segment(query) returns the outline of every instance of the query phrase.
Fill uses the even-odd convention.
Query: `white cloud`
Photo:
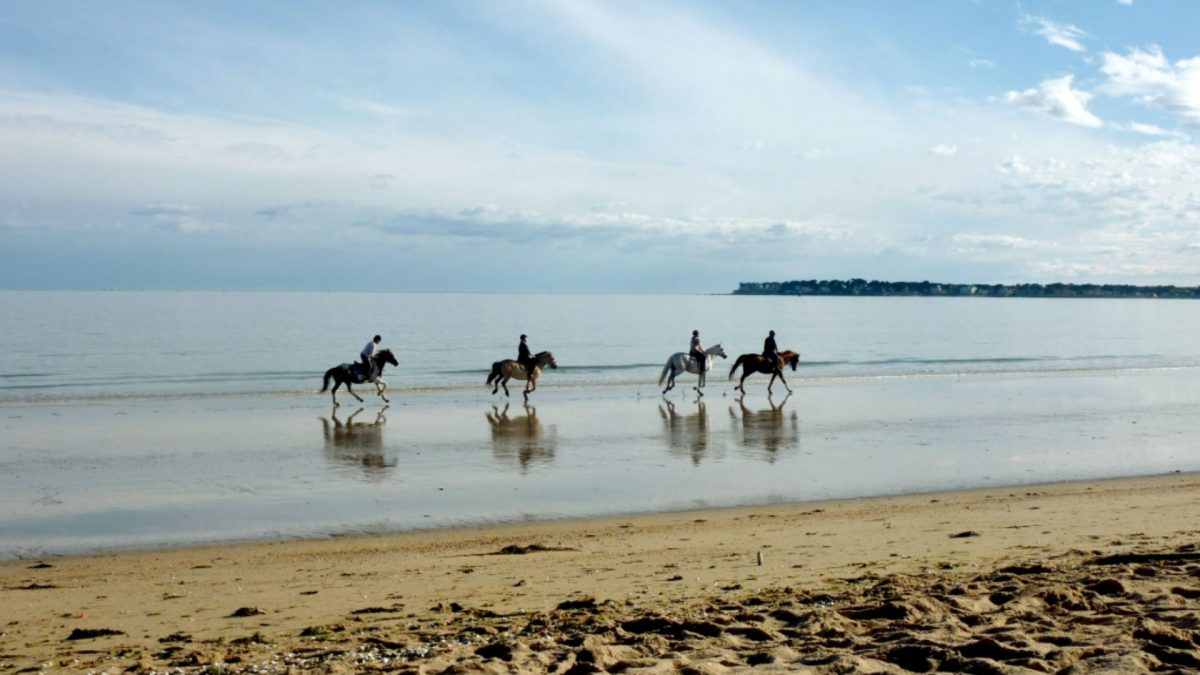
[[[1157,45],[1145,50],[1133,48],[1124,56],[1108,52],[1104,53],[1101,70],[1109,79],[1101,89],[1104,93],[1114,96],[1128,96],[1142,104],[1180,116],[1189,124],[1200,124],[1200,56],[1170,63]]]
[[[1121,5],[1130,6],[1133,4],[1133,0],[1117,0],[1117,3]]]
[[[975,68],[995,69],[996,65],[993,61],[986,59],[972,59],[968,61],[968,66]]]
[[[1174,135],[1173,133],[1156,125],[1133,122],[1128,125],[1128,130],[1137,133],[1151,136],[1164,137]]]
[[[1034,33],[1044,38],[1051,44],[1063,47],[1076,52],[1083,52],[1087,51],[1086,47],[1082,44],[1081,39],[1088,35],[1085,31],[1071,24],[1063,24],[1041,17],[1026,15],[1022,19],[1022,23],[1027,26],[1032,26]]]
[[[961,252],[980,251],[988,252],[1002,250],[1034,250],[1054,248],[1055,243],[1030,239],[1018,236],[1003,234],[992,234],[965,233],[954,235],[951,239],[952,244]]]
[[[829,150],[822,148],[808,148],[798,153],[798,156],[804,159],[813,160],[827,158],[831,156],[831,152]]]
[[[1026,175],[1032,172],[1032,168],[1018,155],[1014,155],[996,167],[999,172],[1006,175]]]
[[[1010,91],[1004,95],[1003,100],[1006,104],[1038,110],[1058,119],[1074,124],[1091,128],[1103,127],[1103,121],[1087,109],[1087,104],[1094,95],[1072,88],[1073,74],[1061,77],[1044,81],[1035,89],[1031,88],[1020,92]]]
[[[954,157],[958,152],[958,145],[939,144],[932,147],[929,151],[933,154],[940,157]]]

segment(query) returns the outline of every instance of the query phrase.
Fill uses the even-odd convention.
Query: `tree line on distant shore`
[[[890,282],[855,278],[848,280],[797,280],[781,282],[741,282],[733,295],[805,295],[828,296],[966,296],[999,297],[1074,298],[1200,298],[1200,287],[1166,285],[1158,286],[1142,286],[1123,284],[1066,284],[1062,283],[1040,284],[1034,283],[1012,284],[965,284],[929,282]]]

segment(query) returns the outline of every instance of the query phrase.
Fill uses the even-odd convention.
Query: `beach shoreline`
[[[1059,667],[1067,661],[1121,663],[1134,670],[1188,657],[1146,651],[1134,632],[1190,631],[1187,620],[1200,621],[1198,566],[1187,561],[1198,540],[1194,518],[1200,474],[1169,475],[832,501],[539,522],[390,534],[138,551],[0,562],[0,672],[129,670],[187,672],[219,667],[226,672],[285,672],[290,667],[338,672],[382,658],[394,668],[433,672],[453,666],[497,672],[554,671],[565,663],[628,671],[696,666],[701,671],[758,664],[821,670],[851,663],[899,668],[875,647],[887,621],[913,621],[913,607],[943,607],[932,626],[942,650],[921,657],[945,662],[957,643],[980,644],[976,628],[1008,625],[1026,641],[1038,642],[1010,611],[1018,598],[1025,613],[1050,622],[1062,608],[1046,600],[1051,589],[1070,589],[1092,616],[1104,609],[1168,603],[1169,607],[1094,624],[1065,622],[1055,628],[1081,647],[990,649],[992,661],[1037,659]],[[973,598],[972,584],[1013,566],[1024,569],[1018,589],[984,591],[978,602],[947,608],[948,587]],[[776,623],[802,609],[850,623],[825,642]],[[871,589],[906,579],[908,597],[892,587],[894,611],[854,617],[854,603],[874,602]],[[1159,555],[1170,570],[1135,564],[1092,570],[1088,560],[1132,553]],[[681,617],[718,616],[734,605],[743,609],[707,628],[681,629]],[[652,617],[675,617],[666,629],[637,632]],[[1097,629],[1129,624],[1127,643]],[[1108,578],[1108,595],[1086,589]],[[549,618],[552,623],[530,633],[530,623]],[[1142,582],[1157,589],[1133,591]]]
[[[731,396],[726,381],[706,395],[648,396],[613,388],[566,387],[537,392],[531,406],[476,391],[393,397],[393,403],[333,408],[325,401],[273,396],[121,401],[98,405],[0,406],[0,559],[217,543],[438,529],[599,516],[825,500],[1200,470],[1190,439],[1198,432],[1198,379],[1179,371],[1115,374],[977,377],[805,382],[791,395],[768,396],[762,380],[746,396]]]

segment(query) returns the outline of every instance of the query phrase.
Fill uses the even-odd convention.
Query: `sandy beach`
[[[1195,519],[1200,475],[1180,475],[989,490],[303,541],[191,548],[5,562],[0,570],[0,672],[347,672],[378,670],[409,672],[723,672],[755,667],[756,672],[1103,672],[1184,671],[1200,668],[1200,543]]]

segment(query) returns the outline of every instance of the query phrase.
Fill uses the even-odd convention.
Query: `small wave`
[[[185,375],[151,375],[117,378],[29,379],[0,384],[0,404],[35,404],[61,402],[94,402],[163,399],[197,399],[227,397],[318,397],[321,374],[308,371],[263,371],[242,373],[215,372]],[[857,361],[851,360],[802,361],[796,374],[789,370],[786,375],[814,382],[891,378],[1075,375],[1200,369],[1200,362],[1187,362],[1154,355],[1124,356],[1106,355],[1067,358],[1039,356],[961,359],[900,358]],[[654,387],[662,364],[631,363],[561,367],[542,376],[538,388]],[[387,373],[388,392],[399,395],[427,392],[472,391],[483,390],[483,371],[465,370],[449,372]],[[725,381],[728,370],[719,366],[709,376],[710,385]]]
[[[1112,362],[1117,361],[1131,364],[1142,363],[1164,358],[1155,354],[1141,354],[1139,355],[1086,355],[1065,357],[1055,356],[1034,356],[943,358],[902,357],[872,360],[826,360],[822,361],[801,359],[799,365],[804,367],[869,366],[957,366],[990,365],[1067,362]]]
[[[296,381],[314,379],[319,381],[320,375],[309,372],[289,371],[276,372],[206,373],[186,375],[173,374],[165,375],[146,374],[141,375],[91,377],[76,377],[45,382],[6,384],[0,384],[0,390],[39,389],[57,389],[82,387],[154,385],[181,385],[226,382]],[[52,373],[38,376],[44,378],[53,378]]]
[[[622,371],[661,367],[664,363],[635,363],[630,364],[582,365],[559,365],[555,371],[559,373],[604,372]],[[427,375],[444,375],[475,376],[481,374],[487,375],[491,366],[483,368],[457,369],[430,370],[423,373]]]

